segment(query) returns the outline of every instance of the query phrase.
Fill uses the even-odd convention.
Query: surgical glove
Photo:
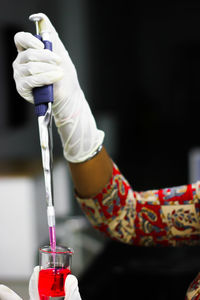
[[[69,274],[71,275],[68,275],[65,281],[65,296],[64,300],[81,300],[81,297],[79,293],[78,284],[77,278],[73,275]],[[29,290],[30,300],[40,300],[40,299],[38,291],[38,286],[39,266],[35,267],[30,279],[29,284]],[[23,300],[22,298],[9,288],[8,287],[4,285],[0,285],[0,300]]]
[[[34,15],[43,18],[39,23],[39,27],[41,35],[47,30],[53,45],[53,52],[44,49],[43,43],[31,34],[24,32],[20,32],[15,35],[14,40],[18,51],[18,55],[13,63],[14,77],[17,90],[21,96],[29,102],[33,102],[33,96],[32,89],[36,87],[54,83],[54,95],[53,114],[58,131],[61,137],[65,158],[70,162],[78,163],[86,161],[94,156],[101,148],[104,138],[104,132],[97,129],[96,123],[79,83],[76,71],[67,51],[59,38],[58,34],[48,18],[45,14],[40,13]]]
[[[65,282],[65,300],[81,300],[81,297],[79,293],[78,284],[77,278],[73,275],[69,274],[66,279]],[[37,265],[34,269],[34,270],[30,279],[29,286],[29,290],[30,300],[39,300],[38,286],[39,268]]]
[[[4,285],[0,285],[0,300],[21,300],[23,299],[16,294],[16,293],[6,286]]]

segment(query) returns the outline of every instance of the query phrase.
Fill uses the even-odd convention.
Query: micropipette
[[[35,112],[38,118],[38,122],[40,142],[42,158],[42,162],[44,174],[45,188],[46,193],[47,211],[47,219],[49,228],[49,232],[50,244],[52,251],[55,251],[56,247],[55,217],[55,213],[53,195],[53,180],[52,171],[53,155],[52,150],[53,146],[52,137],[52,114],[53,92],[53,85],[44,85],[46,86],[34,88],[33,91],[35,108]],[[44,31],[40,33],[39,26],[39,22],[43,19],[37,15],[32,15],[28,18],[35,23],[36,27],[36,37],[41,40],[44,44],[45,49],[48,49],[52,51],[52,44],[50,40],[50,36],[48,32]]]

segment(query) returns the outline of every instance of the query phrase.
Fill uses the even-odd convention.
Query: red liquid
[[[68,274],[72,273],[69,269],[65,268],[52,268],[50,269],[45,269],[40,271],[39,274],[38,287],[40,298],[41,300],[48,299],[48,297],[60,297],[65,296],[64,286],[65,280]]]

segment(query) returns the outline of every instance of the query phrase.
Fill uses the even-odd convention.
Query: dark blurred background
[[[0,121],[0,161],[32,159],[40,156],[35,127],[35,118],[32,111],[32,106],[22,101],[17,94],[12,76],[12,62],[16,56],[13,38],[14,33],[20,30],[34,32],[34,26],[28,21],[28,16],[35,12],[44,12],[50,17],[66,47],[77,69],[81,85],[99,126],[105,130],[106,136],[105,144],[110,154],[130,183],[138,191],[185,184],[190,182],[189,173],[188,156],[191,150],[199,146],[198,132],[199,128],[200,90],[200,3],[196,1],[162,1],[158,4],[153,1],[91,1],[87,0],[37,1],[32,2],[19,0],[4,2],[0,14],[0,74],[1,98]],[[106,240],[104,249],[93,261],[79,278],[80,291],[84,300],[113,299],[183,299],[188,286],[200,269],[199,247],[165,248],[140,248]],[[60,142],[55,132],[54,155],[60,157],[62,153]],[[29,137],[32,132],[32,140],[24,144]]]

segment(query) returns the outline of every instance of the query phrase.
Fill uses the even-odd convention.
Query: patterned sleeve
[[[159,245],[168,246],[191,245],[200,244],[200,239],[199,235],[200,231],[199,213],[200,209],[200,182],[193,184],[185,185],[177,187],[155,190],[151,190],[143,192],[137,192],[132,189],[130,185],[121,173],[115,164],[113,164],[113,175],[110,181],[102,191],[94,197],[90,199],[83,199],[76,197],[82,209],[94,227],[104,233],[111,238],[126,243],[141,246],[150,246]]]
[[[186,300],[199,300],[200,298],[200,273],[198,273],[196,277],[190,285],[189,285],[185,299]]]

